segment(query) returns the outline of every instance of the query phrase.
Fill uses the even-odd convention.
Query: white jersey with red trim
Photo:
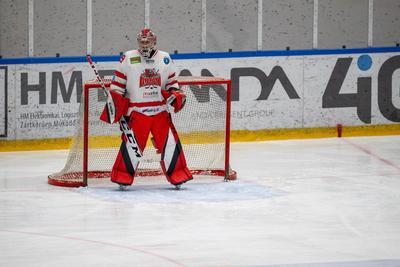
[[[116,71],[111,85],[111,89],[130,99],[130,107],[126,115],[130,115],[133,110],[149,116],[154,115],[166,110],[166,101],[162,93],[162,89],[167,91],[171,88],[179,88],[176,78],[175,68],[169,54],[163,51],[157,50],[151,58],[142,57],[138,50],[132,50],[126,52],[121,58],[120,63]]]

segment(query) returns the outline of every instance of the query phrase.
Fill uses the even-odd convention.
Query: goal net
[[[236,173],[230,168],[229,159],[230,124],[230,110],[231,80],[215,77],[188,77],[178,77],[178,83],[186,95],[186,105],[179,113],[172,113],[172,119],[180,138],[189,168],[193,175],[211,175],[220,176],[230,180],[236,179]],[[79,112],[80,118],[65,166],[61,171],[48,176],[48,183],[53,185],[73,187],[86,186],[89,178],[103,178],[110,177],[112,167],[118,153],[121,142],[121,132],[118,124],[107,124],[99,119],[106,101],[106,95],[99,82],[94,80],[85,83]],[[155,176],[162,175],[160,164],[161,154],[152,146],[151,133],[135,176]],[[106,87],[110,88],[111,80],[105,80]]]

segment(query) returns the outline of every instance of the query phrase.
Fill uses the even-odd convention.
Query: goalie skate
[[[123,184],[119,184],[119,190],[122,191],[126,191],[128,189],[128,185]]]
[[[177,185],[173,185],[175,186],[175,190],[180,190],[181,189],[181,185],[183,184],[179,184]]]

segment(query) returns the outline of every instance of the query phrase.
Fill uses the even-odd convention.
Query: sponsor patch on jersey
[[[170,63],[170,59],[168,57],[164,57],[164,59],[163,60],[166,65],[168,65]]]
[[[155,62],[154,59],[146,59],[145,62],[150,64]]]
[[[136,64],[141,63],[141,57],[139,56],[134,56],[136,57],[131,57],[130,60],[130,64]]]
[[[155,90],[151,91],[147,91],[143,92],[143,98],[147,99],[150,98],[158,97],[159,94],[158,91],[154,91]],[[152,88],[145,88],[148,89],[154,89]]]
[[[153,113],[160,112],[161,110],[161,108],[159,107],[149,107],[151,108],[146,108],[141,111],[144,113]]]

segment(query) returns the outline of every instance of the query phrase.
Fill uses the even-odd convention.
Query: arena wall
[[[383,46],[394,46],[400,42],[400,2],[396,0],[230,0],[171,0],[165,1],[143,0],[1,0],[0,5],[0,54],[3,58],[28,57],[82,56],[88,53],[98,55],[117,55],[122,51],[133,49],[136,44],[136,35],[143,26],[150,26],[158,36],[160,48],[171,53],[208,52],[244,51],[253,50],[271,50],[325,48],[349,48]]]

